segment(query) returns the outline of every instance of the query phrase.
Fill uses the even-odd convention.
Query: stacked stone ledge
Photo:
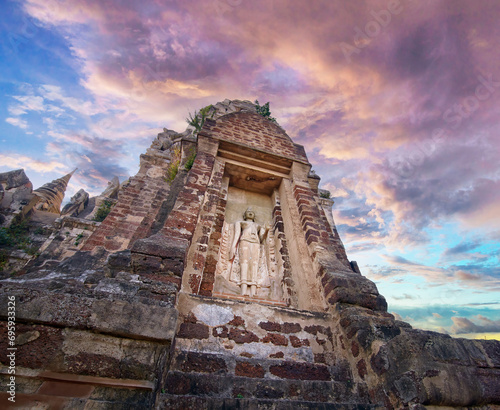
[[[281,127],[256,114],[252,103],[227,100],[214,106],[196,139],[188,132],[180,134],[165,129],[142,158],[140,172],[121,190],[115,207],[74,255],[54,267],[40,266],[22,277],[2,282],[2,298],[14,293],[19,301],[20,343],[27,357],[21,364],[25,389],[18,394],[27,403],[56,403],[63,408],[73,408],[77,405],[159,408],[273,408],[277,409],[314,408],[421,408],[425,405],[486,407],[500,403],[500,343],[492,341],[464,341],[435,333],[416,330],[387,313],[387,304],[373,283],[361,275],[355,263],[349,262],[330,212],[333,201],[319,197],[318,183],[302,147],[294,144]],[[265,200],[275,248],[272,255],[277,281],[273,292],[252,297],[241,293],[239,283],[221,280],[221,266],[230,218],[243,212],[243,197],[247,201]],[[175,148],[180,148],[180,171],[171,183],[164,179]],[[184,170],[182,164],[195,149],[196,156],[191,170]],[[60,396],[63,386],[75,387],[75,396]],[[43,345],[48,351],[37,361],[28,351],[40,352]]]

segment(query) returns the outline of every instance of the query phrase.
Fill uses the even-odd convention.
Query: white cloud
[[[27,121],[18,117],[7,117],[5,121],[10,124],[17,127],[24,129],[27,129],[28,127]]]
[[[43,172],[60,171],[58,170],[65,171],[67,168],[67,166],[59,162],[55,161],[43,161],[37,160],[27,156],[18,155],[0,154],[0,163],[4,166],[9,169],[17,169],[21,168],[26,169],[31,169],[35,171],[45,173]]]

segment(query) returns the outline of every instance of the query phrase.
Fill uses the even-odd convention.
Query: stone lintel
[[[238,165],[249,169],[276,176],[283,178],[288,178],[289,176],[290,175],[284,173],[271,170],[267,167],[267,168],[262,167],[258,165],[246,163],[243,163],[237,160],[224,158],[224,161],[229,164]]]
[[[218,151],[218,155],[224,158],[232,159],[241,163],[258,166],[259,167],[264,168],[269,171],[274,171],[280,173],[284,175],[288,175],[290,171],[290,167],[279,163],[282,158],[268,154],[266,156],[272,158],[265,160],[256,157],[257,155],[250,156],[248,153],[246,155],[238,152],[235,148],[234,150],[220,148]],[[238,148],[245,153],[245,150],[233,143],[230,147],[236,146]]]

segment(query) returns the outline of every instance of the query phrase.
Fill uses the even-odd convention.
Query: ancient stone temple
[[[358,409],[468,407],[488,409],[500,404],[500,341],[454,339],[446,335],[413,329],[387,312],[387,303],[374,284],[360,273],[356,263],[349,261],[330,212],[334,202],[318,188],[320,178],[312,172],[304,148],[294,143],[280,126],[257,113],[253,103],[227,100],[208,109],[202,129],[178,133],[165,129],[141,158],[140,172],[120,187],[112,210],[102,222],[94,222],[79,244],[53,257],[58,236],[64,237],[64,228],[53,231],[50,252],[44,251],[14,276],[0,281],[2,306],[13,296],[16,302],[16,405],[58,408],[265,409]],[[7,337],[1,336],[2,380],[8,382]],[[0,394],[3,406],[9,396],[5,389]],[[74,225],[80,214],[76,216],[65,217]]]

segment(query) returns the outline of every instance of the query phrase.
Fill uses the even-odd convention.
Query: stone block
[[[141,338],[153,340],[171,341],[175,332],[175,325],[178,314],[177,309],[141,303],[138,299],[132,302],[118,299],[99,299],[83,296],[42,291],[36,292],[28,288],[24,288],[9,294],[17,294],[16,300],[24,300],[19,305],[16,312],[18,321],[43,323],[58,326],[80,328],[88,328],[101,332],[135,338]],[[7,306],[7,295],[3,292],[0,296],[0,302]]]
[[[138,253],[148,255],[157,256],[161,258],[183,260],[187,251],[189,244],[188,240],[167,237],[161,234],[156,234],[147,238],[137,240],[131,248],[132,253]]]
[[[131,262],[133,271],[137,273],[143,273],[141,272],[152,273],[162,272],[162,260],[160,257],[147,255],[143,254],[134,253],[131,257]]]

